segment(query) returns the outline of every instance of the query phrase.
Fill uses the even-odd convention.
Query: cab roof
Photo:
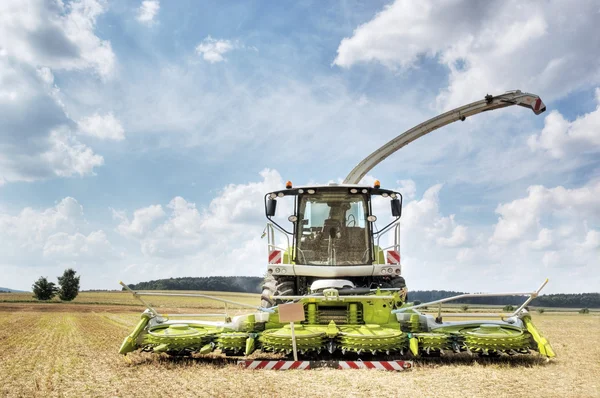
[[[328,192],[337,191],[346,191],[354,194],[361,193],[373,195],[389,194],[387,195],[395,194],[401,197],[401,193],[391,190],[379,188],[376,188],[372,186],[353,184],[339,184],[331,183],[327,185],[315,185],[286,188],[268,193],[267,196],[274,194],[280,197],[281,192],[285,196],[290,196],[308,193],[310,194],[309,190],[314,190],[314,193],[326,191]],[[351,192],[354,188],[358,192]]]

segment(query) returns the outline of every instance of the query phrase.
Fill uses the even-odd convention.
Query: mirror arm
[[[385,232],[394,224],[401,218],[398,215],[393,221],[388,224],[382,229],[373,233],[374,236],[377,235],[381,234]]]
[[[293,235],[293,233],[288,231],[280,225],[269,216],[267,216],[267,219],[274,224],[281,230],[290,235]]]
[[[267,203],[269,199],[269,194],[266,194],[265,197],[264,201],[265,207],[265,214],[267,219],[272,223],[276,225],[279,229],[283,231],[289,235],[293,235],[293,233],[288,231],[271,218],[273,217],[268,215],[267,207]]]

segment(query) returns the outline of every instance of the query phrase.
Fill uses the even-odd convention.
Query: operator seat
[[[322,231],[322,239],[325,240],[329,239],[332,235],[332,231],[335,232],[333,236],[337,236],[337,233],[341,233],[341,223],[339,220],[331,219],[326,219],[323,226]]]

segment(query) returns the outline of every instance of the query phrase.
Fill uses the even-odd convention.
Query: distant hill
[[[137,290],[191,290],[260,293],[263,278],[243,276],[237,277],[220,277],[190,277],[163,279],[127,285],[132,289]],[[542,295],[532,301],[531,306],[543,307],[576,308],[600,308],[600,293],[581,293],[579,294],[558,294]],[[409,300],[414,301],[429,302],[465,293],[461,292],[438,290],[415,291],[409,291]],[[456,301],[456,303],[471,304],[502,305],[519,305],[524,301],[524,297],[486,297],[484,298],[473,298]]]
[[[24,293],[27,291],[24,291],[13,289],[8,288],[0,287],[0,293]]]

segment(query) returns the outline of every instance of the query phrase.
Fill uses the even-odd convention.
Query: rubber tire
[[[393,288],[397,288],[401,289],[406,288],[406,284],[405,279],[401,276],[397,276],[399,277],[392,278],[392,279],[390,282],[391,287]],[[407,292],[405,301],[408,302],[408,294]]]
[[[399,277],[392,278],[390,282],[391,287],[393,288],[397,288],[401,289],[406,287],[406,283],[404,278],[401,276],[397,276]]]
[[[263,290],[261,294],[261,308],[270,308],[286,301],[269,298],[271,296],[283,296],[296,295],[295,282],[287,278],[277,278],[271,275],[270,275],[265,278],[263,285]]]
[[[387,279],[390,277],[378,277],[374,278],[374,282],[378,283],[382,286],[380,287],[389,288],[397,288],[401,289],[406,287],[406,283],[404,278],[401,276],[394,276],[390,278],[392,279]]]
[[[391,278],[391,279],[381,283],[382,287],[395,288],[401,289],[406,288],[406,284],[405,279],[401,276],[396,276]],[[407,293],[406,300],[407,302],[408,300],[408,295]]]

